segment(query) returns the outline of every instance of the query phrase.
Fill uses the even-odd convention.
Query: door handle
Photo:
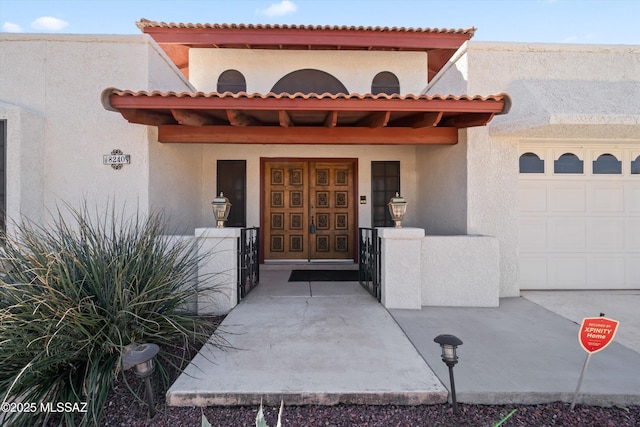
[[[314,206],[311,206],[311,221],[309,229],[310,234],[315,234],[316,232],[316,227],[314,221],[314,213],[313,215]]]

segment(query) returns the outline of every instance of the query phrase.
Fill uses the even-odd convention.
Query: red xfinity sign
[[[618,321],[602,317],[597,317],[595,318],[584,318],[579,333],[579,340],[582,347],[589,353],[597,352],[603,349],[610,344],[614,337],[619,323]]]

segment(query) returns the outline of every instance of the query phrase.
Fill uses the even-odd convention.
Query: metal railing
[[[254,288],[259,284],[259,227],[254,227],[250,228],[242,228],[241,235],[238,239],[238,271],[237,298],[239,302]]]
[[[359,283],[368,291],[380,302],[381,300],[381,242],[379,238],[377,229],[371,228],[359,228]]]

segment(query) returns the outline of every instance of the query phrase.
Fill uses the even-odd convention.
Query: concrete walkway
[[[577,335],[582,317],[595,317],[601,312],[621,322],[615,341],[607,348],[591,356],[578,403],[605,405],[640,405],[640,337],[637,332],[640,324],[640,292],[609,293],[587,292],[525,292],[521,298],[502,298],[499,308],[465,308],[425,307],[421,310],[386,310],[355,282],[288,282],[289,270],[261,270],[261,284],[225,318],[222,327],[231,333],[226,337],[237,350],[224,352],[210,349],[199,354],[166,394],[170,406],[240,405],[279,404],[282,398],[287,405],[352,403],[390,404],[433,404],[447,401],[449,379],[447,367],[440,359],[440,348],[432,339],[444,332],[458,336],[465,343],[458,348],[459,363],[454,369],[458,402],[485,404],[571,402],[587,354],[579,345]]]
[[[282,398],[287,405],[352,403],[357,404],[430,404],[446,402],[448,391],[427,365],[388,312],[356,282],[287,282],[290,271],[261,271],[261,284],[226,317],[221,327],[231,333],[226,336],[231,346],[239,350],[225,352],[210,348],[201,352],[167,392],[167,403],[173,406],[258,405],[262,399],[265,404],[278,405]]]
[[[438,347],[432,339],[442,333],[454,334],[464,342],[458,349],[459,362],[454,369],[458,402],[482,404],[526,403],[531,404],[559,401],[571,402],[587,355],[580,345],[578,339],[579,327],[584,317],[597,317],[602,310],[610,318],[621,321],[616,339],[605,349],[591,356],[577,402],[596,405],[640,405],[640,353],[634,349],[640,344],[640,336],[627,333],[638,326],[640,319],[640,293],[629,292],[615,304],[601,310],[598,301],[607,301],[603,293],[585,292],[544,293],[526,292],[523,297],[501,299],[499,308],[470,308],[426,307],[421,310],[390,310],[393,316],[440,379],[448,386],[448,368],[441,360]],[[545,303],[559,311],[573,313],[573,319],[566,318],[533,301]]]

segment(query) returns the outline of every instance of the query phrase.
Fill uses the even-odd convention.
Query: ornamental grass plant
[[[102,212],[88,209],[86,204],[79,209],[68,207],[51,215],[50,225],[45,226],[26,221],[16,225],[11,233],[4,233],[0,256],[0,403],[6,408],[21,410],[0,414],[0,424],[16,426],[50,425],[52,413],[42,410],[41,404],[81,404],[75,407],[87,412],[71,411],[53,415],[61,425],[74,426],[99,425],[108,393],[117,375],[122,375],[121,355],[125,346],[132,343],[151,342],[160,346],[160,352],[156,358],[157,369],[165,387],[167,363],[186,365],[190,360],[174,356],[191,343],[225,346],[224,336],[217,333],[209,342],[210,319],[203,318],[188,310],[198,292],[216,292],[213,288],[197,281],[197,264],[210,254],[200,255],[194,242],[168,238],[165,219],[160,215],[126,217],[111,206]]]

